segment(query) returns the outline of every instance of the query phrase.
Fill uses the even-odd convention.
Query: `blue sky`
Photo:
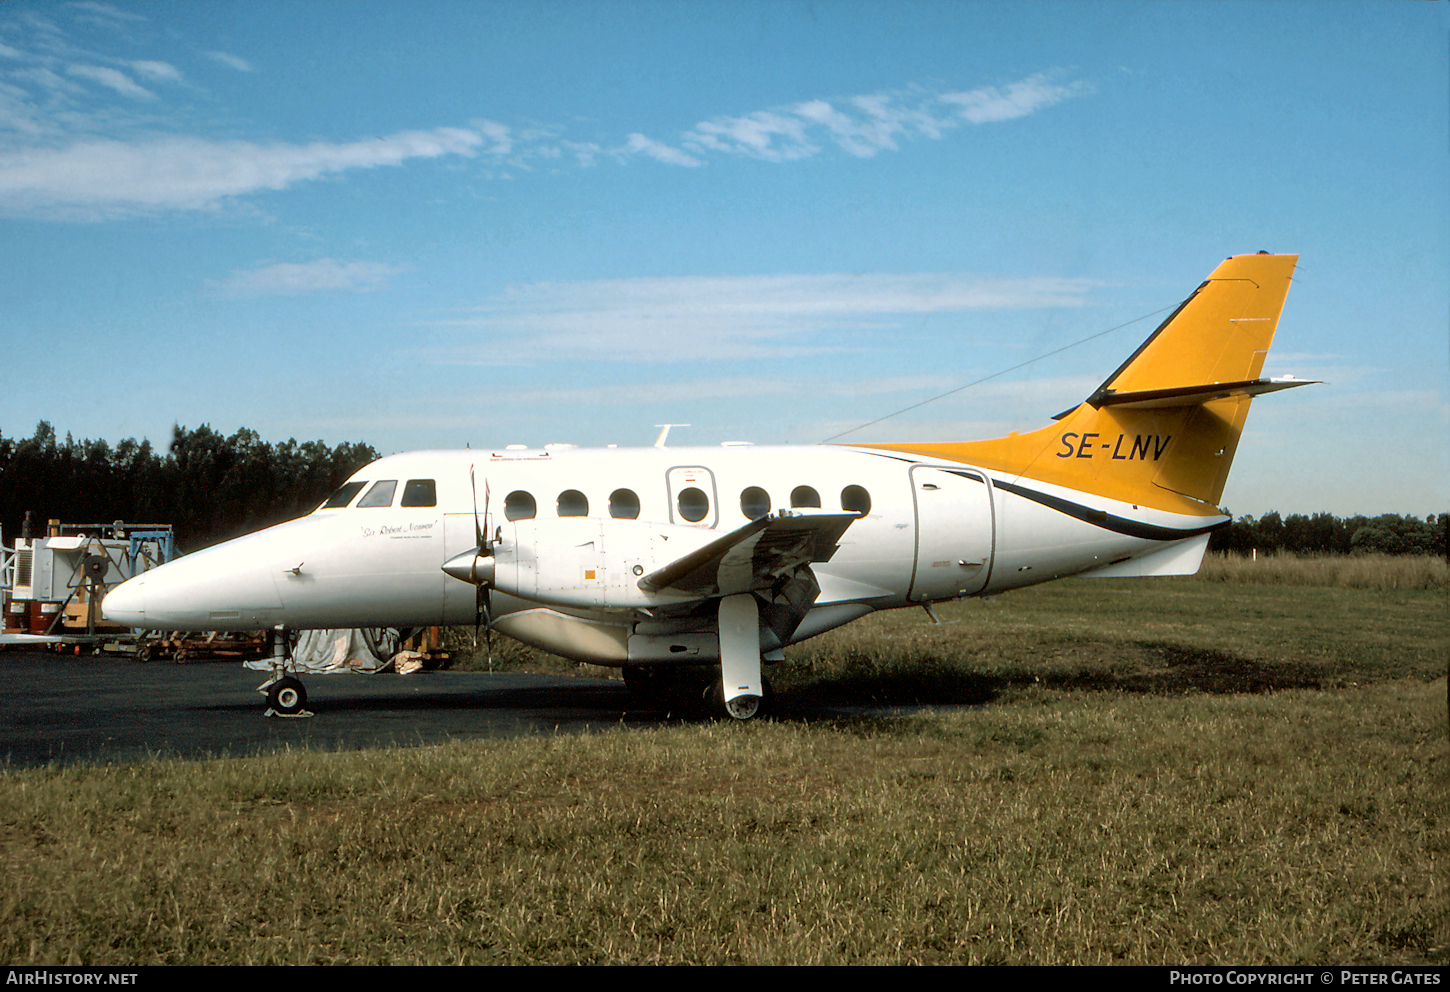
[[[1450,3],[1431,3],[663,2],[21,2],[0,4],[0,335],[6,360],[0,434],[27,438],[41,419],[78,438],[147,437],[164,449],[173,425],[252,428],[267,440],[369,441],[380,450],[552,443],[649,445],[659,423],[681,423],[670,443],[813,443],[1126,323],[1127,327],[847,436],[843,440],[957,440],[1029,429],[1085,397],[1224,256],[1263,249],[1302,255],[1267,371],[1328,382],[1257,401],[1223,501],[1232,512],[1437,513],[1450,505]]]

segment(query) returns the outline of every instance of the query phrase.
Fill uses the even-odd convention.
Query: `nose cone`
[[[105,619],[134,628],[146,628],[145,593],[145,584],[147,576],[144,574],[128,580],[107,592],[102,604],[102,613]]]
[[[282,605],[271,575],[245,538],[178,559],[125,581],[105,597],[102,608],[104,617],[134,628],[196,631],[257,629],[279,623]]]

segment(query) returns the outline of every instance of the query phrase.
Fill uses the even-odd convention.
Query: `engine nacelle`
[[[578,519],[516,521],[501,528],[502,539],[494,543],[491,556],[479,556],[473,551],[454,557],[442,567],[446,573],[465,582],[485,583],[499,592],[525,600],[559,607],[624,609],[664,605],[692,598],[667,591],[646,594],[638,585],[640,578],[719,538],[714,530],[635,521],[582,518]]]

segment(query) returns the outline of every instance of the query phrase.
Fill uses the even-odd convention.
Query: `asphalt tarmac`
[[[156,756],[189,758],[260,753],[289,747],[334,750],[440,743],[450,740],[585,732],[623,724],[653,726],[673,720],[664,710],[642,710],[621,681],[508,673],[424,672],[410,675],[349,673],[305,676],[309,708],[316,715],[302,718],[265,718],[265,699],[256,689],[269,677],[233,661],[176,663],[8,650],[0,651],[0,677],[6,690],[0,698],[0,761],[17,768],[52,763],[122,763]]]

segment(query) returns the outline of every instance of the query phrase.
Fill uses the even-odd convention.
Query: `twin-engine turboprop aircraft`
[[[755,716],[766,694],[761,662],[781,660],[783,648],[876,611],[994,593],[1081,573],[1108,577],[1195,573],[1212,530],[1230,521],[1218,505],[1252,398],[1306,382],[1259,378],[1298,257],[1263,253],[1229,258],[1086,400],[1038,431],[978,442],[767,447],[423,451],[385,457],[360,470],[316,511],[304,517],[176,560],[121,584],[103,602],[108,619],[145,629],[341,628],[486,623],[494,630],[568,658],[622,668],[633,688],[666,666],[718,664],[722,676],[708,691],[718,709],[739,720]],[[268,691],[274,709],[297,712],[306,703],[302,684],[280,670]]]

